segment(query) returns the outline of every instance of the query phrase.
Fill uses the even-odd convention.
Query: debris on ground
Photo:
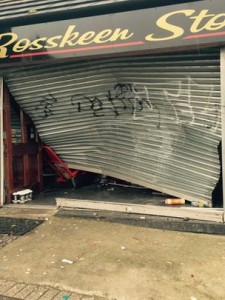
[[[74,262],[71,260],[66,259],[62,259],[61,262],[69,264],[73,264]]]
[[[200,202],[194,201],[192,203],[191,201],[191,206],[195,207],[204,208],[208,208],[210,207],[206,204]]]
[[[165,200],[165,205],[184,205],[185,203],[185,199],[183,198],[168,198],[166,199]]]

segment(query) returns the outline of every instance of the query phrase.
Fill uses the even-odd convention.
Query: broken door
[[[16,103],[10,94],[6,86],[4,86],[4,129],[5,135],[4,139],[5,175],[6,197],[6,201],[7,203],[11,202],[12,194],[17,191],[27,188],[31,189],[36,192],[40,191],[42,187],[42,172],[41,145],[34,125],[30,118],[26,115]]]

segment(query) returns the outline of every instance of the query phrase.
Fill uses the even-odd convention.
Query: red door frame
[[[5,171],[5,193],[6,203],[11,203],[12,199],[12,193],[22,189],[28,188],[32,189],[36,192],[40,192],[43,187],[42,164],[42,157],[41,144],[36,130],[34,127],[34,132],[35,140],[31,141],[28,140],[28,127],[33,126],[31,120],[16,103],[10,94],[8,89],[4,83],[3,100],[3,109],[4,147]],[[15,106],[19,111],[21,128],[22,142],[20,143],[12,143],[11,124],[11,106]],[[14,169],[14,161],[21,159],[20,175],[23,181],[18,185],[15,177],[16,175]]]

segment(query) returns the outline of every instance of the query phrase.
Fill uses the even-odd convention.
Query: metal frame
[[[4,193],[5,195],[4,188],[4,145],[3,138],[4,140],[3,121],[3,79],[4,78],[0,77],[0,207],[3,206],[4,202]]]
[[[225,187],[225,53],[225,48],[222,48],[220,54],[221,66],[221,70],[220,74],[221,78],[221,113],[222,131],[222,185]],[[225,188],[224,187],[223,190],[223,212],[224,214],[223,219],[224,221],[225,211]]]

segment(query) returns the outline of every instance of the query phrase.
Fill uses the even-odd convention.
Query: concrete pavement
[[[0,279],[16,283],[14,285],[21,284],[71,293],[75,297],[86,297],[123,300],[155,300],[166,299],[171,300],[180,299],[185,300],[224,299],[225,289],[225,236],[217,236],[165,231],[119,224],[106,223],[101,221],[73,218],[62,218],[51,215],[43,224],[24,236],[18,238],[1,249]],[[27,299],[32,300],[31,296]]]
[[[44,285],[39,285],[29,284],[18,282],[0,279],[0,300],[16,300],[20,299],[35,300],[107,300],[106,298],[96,296],[92,295],[93,296],[87,295],[83,295],[79,293],[73,293],[69,291],[65,291],[48,286]]]

